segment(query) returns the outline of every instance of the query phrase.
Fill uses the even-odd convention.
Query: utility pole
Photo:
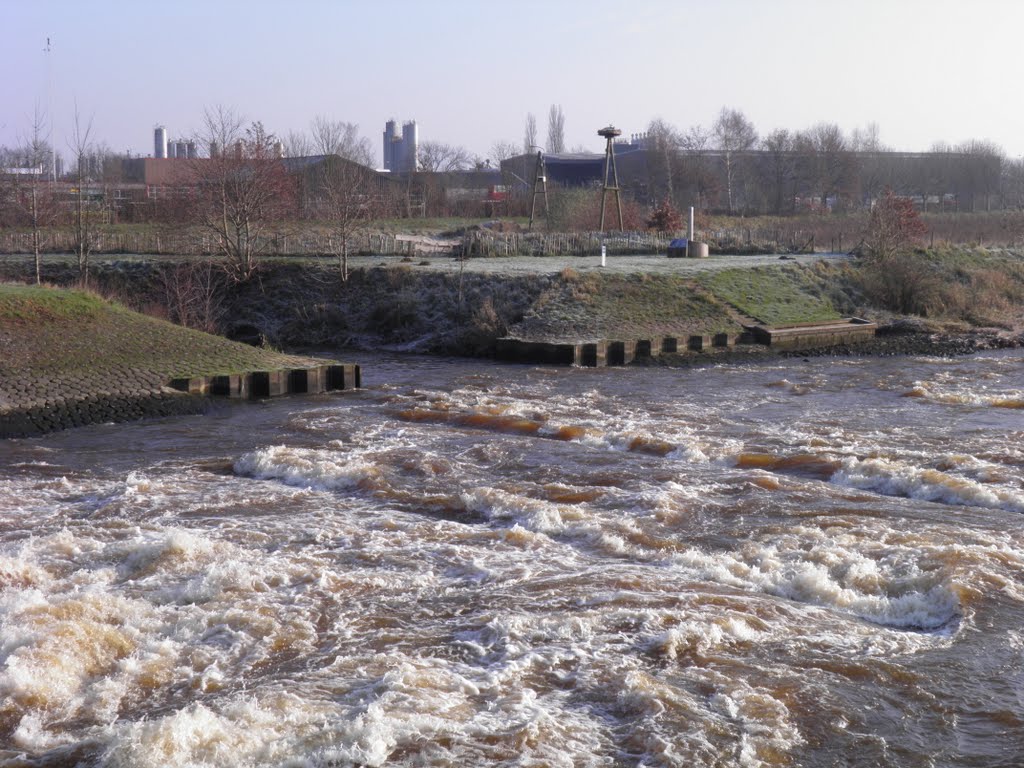
[[[46,46],[44,50],[46,63],[47,75],[47,110],[50,120],[50,138],[51,172],[51,183],[56,182],[56,152],[55,148],[56,144],[54,136],[52,100],[52,85],[51,38],[47,36],[46,41]]]

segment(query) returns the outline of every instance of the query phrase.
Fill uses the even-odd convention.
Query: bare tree
[[[183,326],[216,334],[225,311],[224,302],[224,274],[209,258],[166,265],[157,272],[157,283],[162,290],[164,303],[171,321]]]
[[[864,243],[869,257],[879,261],[887,260],[907,249],[920,240],[928,230],[911,200],[896,195],[888,187],[872,209],[864,239]]]
[[[258,257],[269,247],[268,229],[270,225],[290,214],[295,187],[277,153],[277,138],[257,122],[242,130],[243,120],[229,108],[219,107],[204,112],[205,134],[210,146],[219,148],[211,157],[197,159],[190,164],[198,189],[197,220],[213,234],[217,248],[224,258],[226,271],[233,281],[245,282],[256,274]]]
[[[462,170],[471,167],[473,159],[469,152],[463,147],[436,141],[423,141],[419,147],[419,164],[422,171],[427,172],[448,172]]]
[[[841,130],[837,125],[829,123],[820,123],[805,132],[797,134],[794,140],[794,148],[798,155],[798,171],[801,180],[810,193],[819,200],[821,209],[828,209],[829,198],[840,198],[854,181],[854,171],[851,154]]]
[[[339,273],[343,282],[347,282],[349,277],[348,260],[351,244],[356,236],[365,231],[381,208],[376,181],[376,174],[369,168],[344,158],[333,156],[325,159],[319,171],[319,185],[324,214],[331,232],[330,245],[339,260]]]
[[[870,122],[863,129],[859,127],[854,128],[851,134],[849,144],[851,151],[858,152],[883,152],[888,150],[881,141],[880,134],[880,128],[876,122]]]
[[[911,247],[923,237],[927,230],[911,200],[897,196],[888,187],[872,208],[864,238],[866,257],[862,265],[862,277],[867,295],[884,307],[903,313],[926,313],[935,301],[940,281],[928,261],[911,251]]]
[[[785,129],[776,129],[762,139],[761,147],[766,156],[766,162],[762,165],[767,196],[772,212],[778,215],[783,214],[784,200],[791,205],[795,199],[794,187],[795,171],[794,144],[792,135]]]
[[[359,135],[358,126],[352,123],[329,119],[322,116],[316,116],[311,124],[311,131],[313,147],[318,154],[327,155],[333,154],[366,166],[371,166],[373,161],[371,145],[368,139]]]
[[[532,153],[534,149],[538,148],[537,122],[534,113],[527,113],[525,122],[523,147],[523,151],[526,155]]]
[[[565,152],[565,120],[561,105],[556,105],[552,104],[549,110],[547,141],[547,152],[554,154]]]
[[[75,108],[72,133],[69,146],[74,155],[76,164],[76,188],[73,230],[74,244],[77,260],[80,280],[83,285],[88,285],[90,256],[94,246],[95,232],[94,219],[91,202],[88,197],[88,185],[91,180],[89,173],[89,164],[88,159],[92,150],[92,121],[91,117],[84,126],[76,103]]]
[[[757,133],[753,125],[740,111],[723,107],[713,127],[713,132],[718,148],[722,151],[724,164],[728,213],[733,214],[735,205],[737,188],[741,186],[746,169],[743,155],[755,146],[757,139]]]
[[[31,121],[29,134],[21,146],[5,158],[12,168],[7,175],[6,189],[0,190],[0,202],[6,201],[12,212],[14,221],[29,226],[32,233],[32,246],[36,284],[41,282],[41,254],[45,229],[56,220],[59,209],[52,185],[42,180],[50,175],[46,171],[52,161],[52,148],[49,144],[45,113],[36,105]]]
[[[308,135],[304,132],[291,130],[283,139],[286,157],[306,157],[314,154],[313,144]]]
[[[661,200],[675,201],[677,168],[680,162],[680,151],[683,145],[683,138],[675,127],[660,118],[655,118],[647,127],[647,145],[649,161],[648,172],[648,190],[651,203]]]
[[[682,137],[682,147],[685,151],[685,160],[684,171],[695,198],[697,209],[703,209],[709,205],[712,197],[716,192],[716,182],[708,154],[711,142],[711,133],[701,126],[695,124]]]
[[[491,147],[488,158],[496,168],[500,168],[502,162],[520,154],[517,147],[514,142],[506,141],[496,141]]]
[[[957,145],[954,150],[962,156],[959,184],[969,202],[971,211],[977,210],[979,196],[983,201],[985,211],[991,210],[993,196],[997,194],[1000,188],[1004,158],[1004,153],[1001,147],[993,142],[985,140],[971,140]]]

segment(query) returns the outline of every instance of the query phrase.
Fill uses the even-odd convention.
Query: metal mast
[[[529,226],[531,230],[535,217],[536,204],[538,195],[542,195],[544,203],[544,213],[545,219],[548,215],[548,200],[546,184],[546,171],[542,151],[538,150],[537,155],[536,170],[534,183]]]
[[[622,131],[610,125],[598,130],[598,135],[606,138],[606,146],[604,176],[601,201],[600,232],[605,232],[606,199],[609,192],[614,192],[617,208],[620,232],[624,230],[620,191],[614,154],[614,139],[620,135]],[[609,184],[609,174],[613,181]]]
[[[46,63],[47,75],[47,112],[49,113],[50,125],[50,134],[49,138],[50,144],[51,166],[51,182],[56,182],[56,154],[54,130],[54,122],[52,106],[52,84],[51,39],[47,37],[46,42],[46,46],[44,50]]]

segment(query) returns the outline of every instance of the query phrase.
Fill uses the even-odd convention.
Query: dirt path
[[[646,273],[651,274],[691,275],[703,272],[734,268],[747,268],[782,265],[788,263],[808,264],[824,260],[840,260],[849,258],[848,254],[818,254],[791,256],[768,254],[751,256],[712,256],[706,259],[670,259],[664,256],[640,255],[609,256],[603,268],[599,256],[589,257],[565,256],[471,258],[463,264],[455,258],[442,256],[417,258],[407,263],[415,269],[427,269],[457,273],[461,267],[468,272],[512,274],[554,274],[568,268],[581,272],[596,271],[624,274]],[[351,258],[349,266],[368,266],[401,263],[401,257],[384,257],[377,256]]]

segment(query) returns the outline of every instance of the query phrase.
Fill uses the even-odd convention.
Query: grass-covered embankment
[[[199,405],[191,398],[163,388],[171,378],[213,375],[311,365],[311,360],[258,349],[132,312],[124,307],[85,292],[42,287],[0,284],[0,436],[26,435],[90,423],[196,411]]]
[[[726,305],[691,279],[670,275],[581,273],[567,268],[549,287],[510,330],[510,335],[523,340],[551,342],[611,339],[635,339],[671,336],[684,338],[690,335],[740,331],[739,323]]]
[[[345,282],[333,260],[264,260],[257,278],[244,285],[214,280],[206,294],[201,283],[187,281],[203,263],[168,260],[94,262],[91,279],[105,295],[114,295],[133,308],[177,318],[174,288],[191,284],[194,296],[218,310],[205,319],[221,333],[238,338],[261,338],[282,349],[351,347],[462,355],[488,355],[502,335],[533,342],[624,340],[739,332],[743,323],[760,322],[772,325],[820,322],[853,315],[876,321],[891,338],[858,347],[857,353],[961,353],[993,344],[1016,344],[1024,324],[1024,259],[1017,251],[945,248],[901,254],[893,263],[879,264],[866,257],[826,259],[727,260],[609,259],[608,270],[578,259],[554,261],[546,259],[378,260],[352,268]],[[107,354],[121,367],[160,371],[165,376],[223,373],[225,360],[240,368],[265,367],[262,350],[235,346],[206,336],[174,341],[162,330],[161,342],[143,341],[142,325],[134,324],[131,338],[115,340]],[[95,365],[88,344],[82,353],[56,330],[45,345],[61,365]],[[44,279],[70,285],[77,277],[72,262],[44,263]],[[15,279],[29,279],[27,263],[0,261],[0,273]],[[31,312],[15,311],[9,297],[5,328],[44,311],[41,303]],[[132,362],[159,347],[167,351],[154,363]],[[113,315],[125,310],[107,305]]]
[[[838,319],[842,315],[831,300],[822,293],[820,274],[807,267],[790,266],[786,267],[762,267],[746,269],[729,269],[706,273],[699,278],[700,284],[720,300],[729,304],[750,318],[769,325],[818,322]]]

